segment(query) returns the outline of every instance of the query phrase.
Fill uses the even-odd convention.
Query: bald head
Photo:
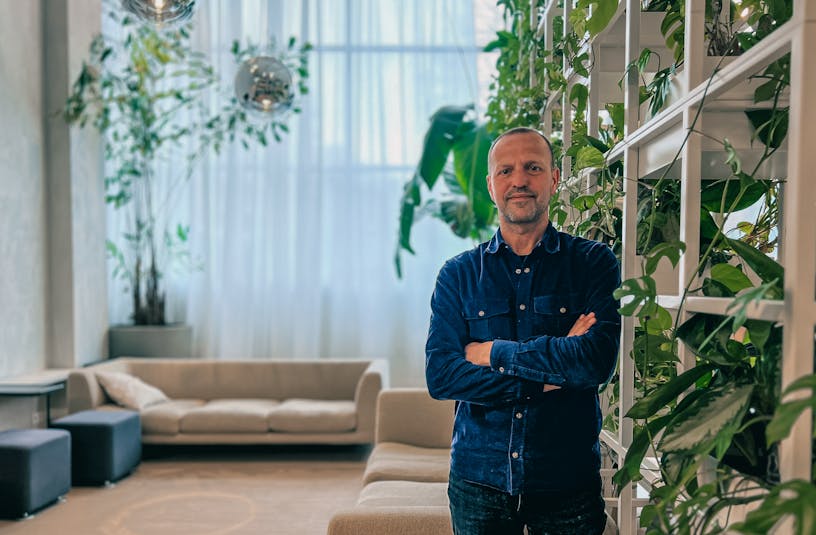
[[[554,159],[554,155],[551,142],[543,133],[536,129],[528,127],[515,127],[500,134],[491,144],[488,154],[488,169],[492,169],[494,162],[494,154],[496,145],[502,140],[510,136],[525,134],[534,134],[543,139],[549,149],[551,170],[557,167]]]

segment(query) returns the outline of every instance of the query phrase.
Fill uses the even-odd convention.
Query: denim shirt
[[[492,239],[447,261],[440,271],[431,302],[432,313],[426,348],[426,380],[432,398],[457,400],[452,443],[451,473],[456,477],[516,495],[525,492],[574,490],[593,485],[599,479],[600,459],[598,438],[602,419],[598,397],[598,386],[608,381],[616,366],[620,334],[619,303],[611,296],[620,283],[619,262],[607,245],[556,231],[551,223],[530,255],[518,257],[497,232]],[[489,366],[477,366],[465,360],[465,344],[493,340]],[[594,312],[598,321],[585,335],[570,337],[566,336],[580,314]],[[556,385],[561,388],[544,392],[544,384]]]

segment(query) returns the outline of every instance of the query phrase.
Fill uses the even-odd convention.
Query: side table
[[[50,414],[50,397],[52,393],[65,389],[65,382],[61,381],[56,383],[46,384],[0,384],[0,397],[33,397],[46,396],[46,428],[50,425],[51,421]]]

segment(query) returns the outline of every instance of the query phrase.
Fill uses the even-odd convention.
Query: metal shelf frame
[[[679,157],[681,189],[680,239],[687,244],[676,273],[680,290],[694,277],[700,250],[699,240],[702,145],[699,135],[690,135],[690,127],[706,122],[706,106],[785,54],[791,53],[790,114],[787,153],[787,182],[784,189],[780,235],[781,263],[786,267],[784,300],[755,302],[748,310],[748,317],[781,323],[784,327],[781,377],[783,389],[798,378],[813,373],[816,318],[816,170],[809,154],[816,146],[816,106],[807,106],[807,96],[816,94],[816,63],[808,53],[816,49],[816,0],[795,0],[793,17],[761,42],[715,73],[705,71],[704,29],[705,0],[686,0],[684,66],[680,75],[689,92],[642,125],[639,117],[638,74],[630,69],[624,80],[623,95],[625,114],[624,139],[606,154],[607,161],[623,160],[625,177],[638,177],[640,152],[680,125],[687,136]],[[808,411],[798,419],[789,437],[780,444],[780,471],[782,480],[811,479],[811,416]],[[640,267],[635,254],[636,240],[637,180],[624,180],[622,239],[622,279],[640,276]],[[619,415],[624,415],[632,405],[635,391],[635,369],[630,354],[634,337],[635,319],[624,317],[620,353]],[[619,67],[622,77],[628,64],[636,60],[641,50],[641,0],[620,0],[613,22],[623,18],[625,25],[625,61]],[[565,33],[570,31],[568,20],[574,0],[531,0],[531,12],[540,14],[537,23],[530,21],[547,48],[553,48],[553,18],[563,16]],[[682,320],[695,313],[728,314],[729,298],[687,297],[680,311],[681,295],[660,295],[659,304],[680,314]],[[644,502],[635,496],[634,485],[627,486],[617,499],[619,533],[626,535],[638,532],[637,510]],[[603,430],[601,440],[622,457],[632,441],[633,421],[622,416],[617,435]],[[567,90],[551,94],[542,113],[542,126],[548,134],[552,129],[552,112],[560,104],[562,117],[569,118],[571,111]],[[588,125],[596,124],[599,107],[597,78],[579,80],[589,86]],[[694,356],[681,347],[681,369],[694,367]],[[571,141],[570,121],[564,119],[563,136],[565,148]],[[571,176],[571,161],[563,158],[563,177]],[[564,71],[569,84],[577,82],[565,60]],[[655,464],[644,462],[643,472],[654,475]],[[596,47],[604,35],[587,42],[587,47]],[[545,83],[545,73],[536,73],[539,83]]]

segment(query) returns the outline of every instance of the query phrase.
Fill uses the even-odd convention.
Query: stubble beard
[[[548,214],[548,202],[541,203],[534,199],[532,207],[511,207],[512,201],[508,201],[505,205],[505,209],[502,214],[505,220],[509,223],[519,225],[537,223]]]

